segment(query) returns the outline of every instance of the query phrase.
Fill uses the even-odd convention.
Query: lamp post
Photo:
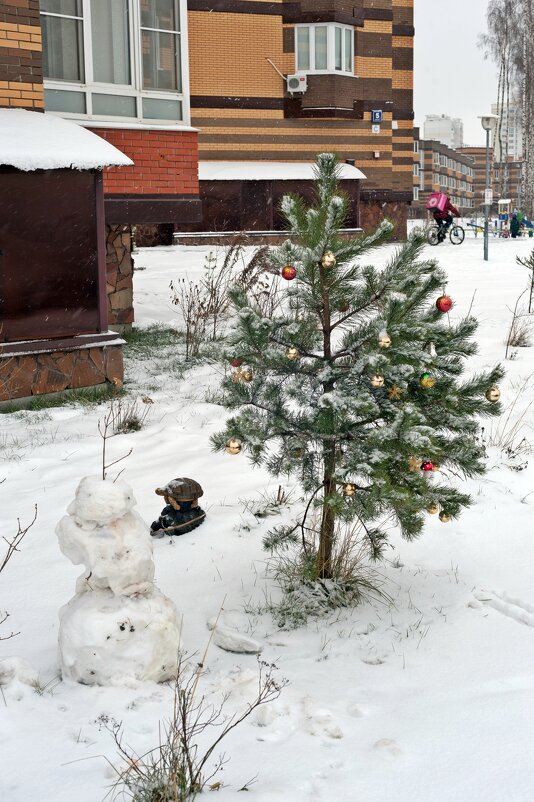
[[[482,126],[486,132],[486,175],[485,204],[484,244],[484,260],[488,262],[489,256],[489,216],[492,199],[492,189],[490,181],[490,158],[489,154],[490,144],[490,135],[495,126],[498,116],[491,114],[480,117]]]

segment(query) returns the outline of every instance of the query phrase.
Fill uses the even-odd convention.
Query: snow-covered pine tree
[[[421,257],[425,236],[418,230],[394,252],[383,270],[365,264],[364,259],[388,238],[393,226],[385,220],[372,235],[348,238],[341,233],[350,203],[338,186],[339,169],[335,154],[319,154],[316,170],[316,203],[309,208],[299,196],[285,196],[280,207],[289,225],[290,239],[270,252],[273,264],[281,269],[288,265],[297,269],[296,281],[283,282],[288,297],[282,309],[268,319],[238,286],[231,291],[238,318],[225,356],[241,371],[223,382],[223,404],[236,413],[212,440],[215,449],[236,452],[241,445],[254,464],[264,464],[273,475],[298,475],[308,503],[302,520],[293,527],[279,527],[267,536],[265,545],[271,548],[306,537],[306,515],[310,509],[319,507],[320,531],[314,571],[317,578],[330,577],[336,522],[359,521],[367,534],[375,558],[381,555],[387,537],[382,523],[393,515],[407,540],[420,535],[427,511],[441,511],[442,520],[454,519],[469,502],[469,497],[447,481],[448,476],[471,476],[484,473],[483,450],[477,437],[477,417],[499,413],[499,404],[488,401],[485,394],[502,376],[501,368],[460,381],[465,359],[478,350],[473,338],[478,323],[471,317],[454,324],[435,307],[446,277],[435,262]]]

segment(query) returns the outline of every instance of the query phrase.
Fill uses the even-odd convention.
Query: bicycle
[[[433,225],[428,229],[427,238],[429,244],[435,246],[444,241],[447,234],[443,232],[441,227],[437,225]],[[450,241],[453,245],[460,245],[464,241],[465,235],[465,231],[460,225],[452,224],[448,233]]]

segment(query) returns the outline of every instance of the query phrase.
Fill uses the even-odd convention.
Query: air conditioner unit
[[[286,81],[287,91],[292,94],[297,93],[303,93],[307,91],[307,75],[299,74],[291,74],[286,76]]]

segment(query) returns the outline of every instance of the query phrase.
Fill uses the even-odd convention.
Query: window
[[[315,25],[296,25],[296,72],[341,72],[347,74],[354,74],[354,28],[347,26],[328,24],[319,24]]]
[[[425,173],[421,170],[419,174],[419,180],[420,178],[419,184],[419,188],[422,190],[424,190],[425,186]]]
[[[418,140],[414,140],[414,144],[413,148],[415,153],[418,153],[419,151],[419,142]]]
[[[435,153],[434,156],[434,164],[437,166],[441,165],[440,164],[440,158],[439,153]]]
[[[187,0],[41,0],[41,19],[43,35],[43,66],[45,82],[45,109],[70,116],[85,116],[95,120],[124,118],[140,121],[182,122],[188,120],[188,98],[184,94],[184,79],[187,75],[186,56],[186,42],[182,41]]]
[[[419,199],[419,188],[417,187],[413,187],[413,200],[418,201]]]
[[[419,165],[418,163],[414,163],[413,168],[413,175],[415,176],[419,176]]]

